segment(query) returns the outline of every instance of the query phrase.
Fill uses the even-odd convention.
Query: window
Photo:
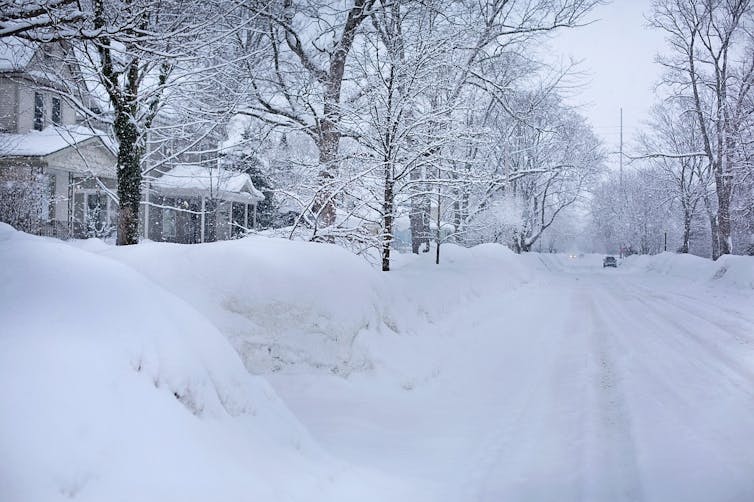
[[[176,236],[176,211],[169,209],[162,208],[162,235],[164,240],[170,239],[174,239]]]
[[[248,206],[242,203],[234,203],[232,205],[231,236],[234,238],[242,237],[246,232],[250,223],[249,218],[251,214],[248,210]]]
[[[35,92],[34,109],[34,129],[40,131],[44,128],[44,98],[43,93]]]
[[[49,205],[48,206],[48,220],[51,222],[55,220],[56,206],[56,174],[52,174],[48,176]]]
[[[84,189],[74,194],[74,210],[73,214],[74,222],[74,235],[77,237],[94,237],[103,238],[108,237],[114,232],[117,221],[110,199],[105,193],[98,190],[88,189]]]
[[[88,193],[86,207],[86,227],[88,236],[99,236],[104,233],[107,225],[107,199],[105,194]]]
[[[51,120],[53,124],[57,125],[61,125],[61,99],[58,97],[52,97],[52,101]]]

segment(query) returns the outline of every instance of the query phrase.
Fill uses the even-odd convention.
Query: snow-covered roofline
[[[249,174],[238,172],[216,167],[208,167],[190,164],[182,164],[174,167],[152,181],[152,188],[165,195],[180,196],[204,197],[248,204],[256,204],[264,199],[264,194],[255,188]]]
[[[5,37],[0,40],[0,72],[9,72],[20,71],[27,67],[38,49],[38,44],[16,37]]]
[[[9,157],[42,157],[79,144],[97,137],[111,152],[115,151],[112,141],[106,134],[100,131],[78,125],[76,126],[51,126],[39,131],[33,130],[23,134],[5,133],[0,133],[0,156]]]

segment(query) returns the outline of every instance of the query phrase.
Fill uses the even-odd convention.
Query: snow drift
[[[361,333],[380,328],[386,315],[387,293],[383,276],[358,257],[336,246],[257,237],[199,245],[153,243],[109,249],[105,254],[128,265],[188,302],[207,317],[232,343],[252,373],[265,373],[286,368],[290,370],[300,366],[320,368],[343,374],[368,364],[366,356],[354,343]]]
[[[656,255],[636,255],[630,256],[623,260],[623,266],[632,271],[641,271],[713,286],[732,287],[747,290],[754,289],[754,257],[747,256],[725,255],[714,261],[704,258],[688,254],[676,254],[667,252]]]
[[[319,369],[342,375],[372,367],[375,345],[396,333],[412,333],[422,330],[426,322],[436,322],[459,306],[483,296],[511,289],[530,279],[532,274],[511,251],[503,246],[491,244],[468,249],[453,245],[443,245],[441,266],[434,265],[434,253],[397,256],[394,273],[385,274],[373,268],[362,259],[337,246],[261,237],[248,237],[239,240],[197,245],[154,243],[107,249],[85,242],[78,244],[125,263],[189,303],[208,318],[232,343],[252,373]],[[499,275],[489,276],[492,269]]]
[[[222,334],[190,306],[121,263],[55,240],[29,236],[0,224],[0,284],[0,316],[4,324],[0,337],[0,394],[5,405],[0,421],[0,496],[3,501],[100,500],[352,500],[355,494],[374,496],[376,501],[391,498],[379,488],[389,484],[380,477],[340,465],[323,453],[263,378],[250,375]]]

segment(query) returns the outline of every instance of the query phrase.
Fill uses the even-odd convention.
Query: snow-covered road
[[[542,273],[523,286],[498,294],[486,294],[431,325],[431,332],[417,334],[405,348],[423,361],[394,380],[375,374],[356,374],[345,380],[336,377],[284,375],[272,377],[272,384],[319,440],[338,456],[413,482],[433,501],[568,500],[682,500],[687,501],[754,500],[754,303],[751,292],[715,289],[625,268],[603,270],[595,258],[540,257]]]
[[[0,500],[10,502],[76,500],[204,501],[208,500],[452,502],[499,501],[754,501],[754,259],[733,255],[714,261],[673,254],[630,257],[616,269],[602,269],[600,256],[516,255],[501,245],[445,246],[439,267],[429,255],[397,255],[395,270],[383,275],[349,252],[333,246],[258,237],[194,246],[151,243],[113,248],[98,241],[67,242],[30,236],[0,224],[0,392],[6,405],[0,419]]]

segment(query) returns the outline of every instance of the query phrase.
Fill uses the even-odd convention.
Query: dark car
[[[615,257],[613,256],[608,256],[603,259],[603,268],[608,267],[612,267],[617,268],[617,261]]]

